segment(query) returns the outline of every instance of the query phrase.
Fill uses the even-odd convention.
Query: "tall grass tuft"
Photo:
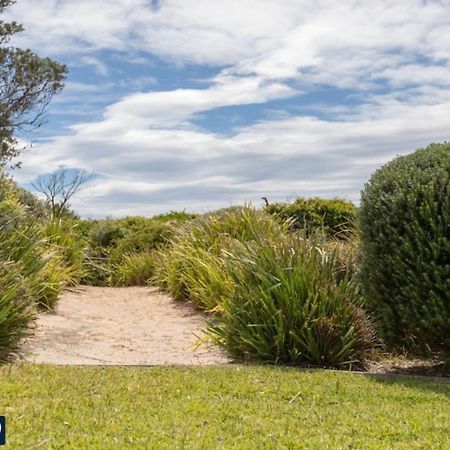
[[[218,211],[198,218],[182,227],[174,236],[168,249],[161,253],[162,264],[157,272],[156,278],[158,283],[167,290],[175,298],[181,300],[187,300],[206,310],[221,309],[222,297],[227,297],[234,288],[234,283],[225,267],[222,255],[235,241],[252,241],[260,232],[275,239],[286,230],[271,217],[251,207],[236,207]]]
[[[37,222],[27,215],[22,205],[12,196],[0,202],[0,213],[1,218],[0,225],[0,256],[3,261],[9,261],[15,263],[26,285],[30,295],[36,304],[53,309],[62,290],[68,284],[72,284],[76,282],[71,268],[64,256],[64,251],[54,242],[57,238],[53,236],[50,240],[42,223]]]
[[[267,363],[301,364],[310,363],[322,366],[343,367],[362,365],[372,339],[371,329],[362,309],[362,299],[353,281],[340,273],[335,253],[328,253],[322,243],[294,235],[280,237],[275,241],[267,239],[263,236],[255,242],[239,243],[228,253],[226,266],[235,286],[231,295],[223,298],[221,313],[209,328],[209,334],[215,342],[226,349],[234,358],[246,360],[257,360]]]
[[[168,250],[161,254],[162,264],[155,279],[176,298],[190,301],[204,309],[216,312],[208,328],[208,334],[216,343],[227,350],[232,357],[241,360],[281,364],[298,364],[309,363],[323,366],[340,367],[361,365],[373,338],[370,326],[362,309],[363,301],[353,280],[354,266],[350,258],[353,253],[352,245],[345,246],[343,242],[330,242],[318,234],[291,232],[290,223],[280,223],[269,215],[250,207],[227,209],[199,218],[182,228],[174,237]]]
[[[17,263],[0,260],[0,364],[9,361],[17,352],[19,348],[21,340],[29,334],[29,324],[34,319],[33,302],[29,294],[26,283],[20,270]]]
[[[140,253],[133,253],[125,255],[120,262],[120,263],[115,266],[111,276],[111,284],[115,286],[146,286],[154,276],[157,263],[157,256],[155,252],[142,252]]]
[[[82,278],[86,275],[85,256],[85,248],[87,244],[79,235],[76,229],[78,224],[60,220],[50,220],[44,228],[44,234],[47,245],[51,249],[51,253],[54,257],[55,262],[52,267],[56,266],[56,261],[64,268],[63,273],[64,283],[67,285],[75,285],[79,283]]]

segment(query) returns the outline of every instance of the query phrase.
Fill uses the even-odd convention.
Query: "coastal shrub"
[[[98,252],[89,248],[86,252],[84,265],[85,269],[85,273],[79,284],[95,286],[108,286],[109,284],[112,273],[112,269],[109,261],[109,257],[105,256],[103,252]]]
[[[368,307],[378,326],[378,330],[385,343],[392,347],[405,347],[410,350],[421,352],[444,350],[448,352],[450,345],[450,144],[431,144],[409,155],[396,158],[375,172],[362,193],[360,217],[361,237],[361,279]]]
[[[316,364],[335,367],[361,366],[373,339],[371,327],[362,309],[363,301],[353,277],[354,273],[353,263],[346,260],[352,252],[338,244],[332,245],[323,235],[306,237],[305,233],[289,231],[287,224],[281,224],[269,215],[250,207],[226,209],[198,218],[175,234],[168,249],[161,253],[162,263],[155,279],[176,298],[189,301],[202,308],[215,313],[208,329],[209,336],[238,360],[257,361],[279,364]]]
[[[18,352],[21,340],[29,335],[29,326],[34,317],[33,306],[33,302],[28,291],[26,282],[23,277],[18,263],[1,259],[0,262],[0,364],[7,362]]]
[[[82,284],[97,286],[108,286],[112,272],[112,265],[110,259],[112,251],[126,234],[126,230],[116,219],[106,219],[104,220],[88,221],[90,220],[80,221],[78,228],[81,239],[87,233],[89,234],[84,253],[85,260],[84,261],[85,274],[81,279]]]
[[[136,253],[126,254],[118,265],[115,266],[112,272],[110,281],[113,286],[143,286],[147,285],[154,275],[158,259],[155,252],[142,252],[140,253]]]
[[[46,237],[45,226],[28,215],[28,211],[12,193],[0,203],[0,257],[2,261],[14,263],[20,272],[23,281],[26,285],[31,299],[38,305],[53,308],[61,291],[72,280],[70,272],[60,250]]]
[[[111,263],[119,263],[123,257],[127,255],[132,254],[151,251],[158,248],[165,243],[172,233],[172,227],[166,223],[154,222],[149,222],[140,230],[126,234],[125,237],[118,242],[116,247],[111,252]]]
[[[155,250],[165,245],[173,230],[195,216],[182,212],[173,212],[150,218],[139,216],[130,216],[118,219],[94,220],[83,220],[76,223],[77,232],[81,239],[88,242],[84,252],[85,256],[84,267],[86,272],[80,281],[84,284],[106,286],[112,282],[117,283],[117,276],[115,272],[121,268],[122,262],[126,265],[136,258],[135,254],[144,253],[151,253]],[[133,255],[131,259],[124,262],[124,257]],[[87,235],[88,239],[83,239]]]
[[[234,284],[234,289],[222,298],[220,313],[209,327],[208,333],[218,345],[226,349],[231,356],[239,360],[295,365],[305,363],[331,367],[362,367],[373,337],[370,325],[362,309],[363,301],[354,282],[340,273],[335,254],[324,249],[322,241],[316,243],[304,237],[281,234],[277,240],[268,240],[261,234],[257,240],[246,242],[238,242],[226,255],[227,272]]]
[[[194,219],[199,216],[198,214],[188,213],[184,211],[169,211],[171,212],[161,214],[153,217],[152,216],[151,220],[157,222],[170,223],[175,224],[173,223],[178,223],[178,224],[190,221]]]
[[[264,209],[268,213],[274,215],[284,221],[289,221],[291,228],[305,230],[308,234],[320,230],[328,236],[345,237],[355,229],[356,217],[356,209],[352,202],[341,199],[299,198],[290,203],[271,203]]]
[[[162,263],[157,272],[156,278],[158,283],[171,293],[174,298],[191,301],[202,308],[211,310],[220,306],[221,298],[229,292],[233,285],[224,266],[221,257],[234,240],[243,241],[252,240],[258,232],[263,233],[275,240],[283,230],[283,226],[279,224],[271,217],[251,207],[236,207],[218,211],[199,217],[177,231],[171,240],[168,248],[161,252]]]
[[[108,247],[113,246],[115,242],[116,242],[124,237],[124,230],[117,222],[112,219],[106,219],[108,220],[98,221],[96,225],[91,229],[90,234],[90,241],[92,246],[97,247]]]
[[[2,202],[8,198],[14,197],[18,202],[26,215],[40,221],[48,219],[50,215],[50,210],[45,201],[39,199],[34,195],[32,193],[21,187],[10,178],[5,175],[0,167],[0,202]]]
[[[61,293],[67,284],[68,275],[62,259],[56,255],[49,255],[42,258],[42,265],[40,270],[29,276],[28,281],[30,293],[33,299],[38,306],[48,309],[54,309]]]
[[[76,227],[79,225],[75,222],[58,219],[49,221],[44,228],[44,235],[47,243],[51,249],[55,258],[64,270],[65,285],[75,285],[79,283],[82,278],[86,275],[85,258],[85,249],[87,245],[87,241],[81,237]]]
[[[20,340],[28,334],[28,326],[34,316],[33,311],[34,300],[30,291],[30,280],[42,267],[37,247],[37,243],[32,239],[38,230],[37,225],[26,224],[27,211],[13,194],[3,192],[0,201],[0,364],[7,361],[15,355],[19,347]]]

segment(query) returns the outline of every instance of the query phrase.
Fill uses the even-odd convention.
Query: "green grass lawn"
[[[180,448],[234,448],[247,449],[310,448],[325,449],[353,448],[450,449],[450,382],[404,377],[371,377],[348,373],[242,366],[179,368],[174,367],[132,368],[115,367],[105,368],[34,366],[8,366],[0,369],[0,415],[7,416],[8,434],[7,448],[28,449],[65,448],[69,449]]]

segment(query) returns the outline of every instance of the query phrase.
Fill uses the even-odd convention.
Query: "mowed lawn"
[[[28,449],[65,448],[69,449],[180,448],[238,448],[246,449],[311,448],[324,449],[355,448],[450,449],[450,382],[408,377],[376,377],[340,372],[316,370],[312,371],[254,366],[124,368],[29,366],[7,366],[0,369],[0,414],[7,417],[7,448]]]

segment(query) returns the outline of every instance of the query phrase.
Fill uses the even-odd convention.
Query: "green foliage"
[[[9,196],[15,197],[23,208],[27,215],[39,221],[45,221],[49,216],[49,209],[45,202],[39,199],[29,191],[19,186],[10,178],[3,174],[0,168],[0,201],[4,201]]]
[[[289,221],[293,229],[302,229],[309,233],[321,230],[328,236],[345,237],[354,230],[356,219],[356,209],[352,202],[341,199],[332,199],[332,200],[317,198],[299,198],[291,203],[272,203],[265,208],[265,211],[279,218],[283,221]]]
[[[49,221],[44,229],[44,235],[48,244],[51,245],[53,252],[56,254],[54,259],[65,269],[65,276],[66,284],[75,285],[79,283],[82,278],[86,275],[85,258],[85,248],[87,244],[79,235],[76,224],[59,219]]]
[[[94,285],[104,285],[124,283],[120,281],[124,275],[121,271],[130,269],[130,264],[137,259],[136,253],[147,254],[164,247],[174,230],[193,216],[183,212],[171,212],[171,213],[149,218],[138,216],[131,216],[119,219],[111,219],[91,221],[77,221],[77,228],[81,237],[88,236],[88,247],[85,253],[85,265],[87,272],[81,282]],[[141,278],[146,278],[150,270],[144,270]],[[149,256],[142,256],[142,260],[149,259]],[[146,269],[146,265],[141,265],[142,269]],[[130,255],[133,258],[125,258]]]
[[[174,236],[168,249],[161,252],[162,264],[157,273],[157,280],[159,284],[166,288],[174,298],[188,300],[193,302],[202,308],[211,310],[219,306],[221,302],[221,298],[233,289],[233,284],[224,266],[221,256],[229,247],[234,240],[245,241],[253,239],[257,232],[264,233],[274,239],[283,231],[283,227],[267,215],[250,207],[240,208],[241,207],[222,210],[200,217],[182,227]]]
[[[361,225],[361,278],[369,309],[377,322],[380,334],[386,343],[395,347],[404,346],[413,351],[450,350],[450,144],[433,144],[407,156],[398,157],[375,172],[362,193],[360,221]]]
[[[133,253],[127,254],[122,258],[120,263],[114,267],[111,277],[111,284],[118,286],[146,286],[154,275],[158,262],[157,254],[153,252],[143,252],[141,253]]]
[[[196,214],[187,213],[184,211],[170,211],[172,212],[162,214],[152,217],[152,220],[158,222],[164,222],[164,223],[168,222],[173,223],[173,222],[180,223],[187,222],[199,216]]]
[[[124,256],[135,253],[144,252],[148,252],[158,248],[165,243],[172,233],[172,227],[166,223],[156,222],[152,222],[144,224],[143,228],[136,231],[127,233],[124,238],[118,241],[117,245],[111,252],[111,261],[113,264],[121,261]]]
[[[124,237],[124,231],[118,222],[111,219],[107,219],[103,221],[98,221],[96,225],[92,228],[90,234],[90,238],[91,244],[95,247],[111,247],[118,241]]]
[[[13,35],[23,30],[22,26],[15,22],[7,23],[0,21],[0,77],[2,81],[0,85],[0,166],[5,164],[19,153],[16,140],[13,135],[16,129],[33,129],[41,124],[44,111],[54,94],[62,89],[67,70],[65,66],[57,63],[48,58],[41,58],[28,49],[21,49],[7,45]],[[13,0],[0,0],[0,14],[4,13],[5,9],[12,4]]]
[[[24,279],[18,263],[3,260],[4,255],[2,253],[0,261],[0,364],[6,362],[17,352],[21,340],[29,334],[29,325],[34,317],[31,306],[32,302]],[[0,253],[4,246],[0,243]],[[0,238],[2,237],[0,232]]]
[[[39,307],[50,309],[54,309],[59,297],[70,278],[70,274],[64,265],[64,261],[60,258],[58,254],[52,252],[41,257],[41,269],[33,274],[29,278],[29,285],[31,296]]]
[[[31,309],[32,301],[32,282],[35,275],[42,267],[34,242],[26,236],[29,232],[32,236],[37,227],[25,224],[26,212],[12,195],[6,194],[0,204],[0,363],[9,359],[16,353],[21,339],[27,335],[28,325],[33,317]]]
[[[42,306],[53,308],[62,290],[67,284],[74,283],[74,271],[66,258],[71,252],[67,249],[55,243],[59,240],[64,239],[68,241],[70,235],[66,230],[62,232],[59,238],[53,235],[51,239],[46,234],[44,224],[37,221],[30,215],[28,209],[22,205],[12,192],[4,194],[4,200],[0,202],[0,234],[1,238],[0,253],[1,260],[15,263],[22,276],[21,282],[25,283],[30,296],[35,303]]]
[[[249,207],[225,210],[199,218],[181,229],[174,237],[168,250],[161,252],[162,262],[156,280],[176,298],[193,302],[200,307],[217,313],[208,334],[235,358],[244,360],[291,364],[312,363],[327,366],[361,365],[372,340],[371,329],[362,309],[362,300],[351,277],[353,273],[343,251],[329,250],[330,244],[321,239],[316,242],[288,231],[288,225],[280,224],[269,215]]]
[[[326,252],[322,242],[316,242],[297,236],[281,235],[274,241],[260,235],[256,241],[237,244],[228,255],[227,270],[236,286],[229,296],[223,298],[219,316],[209,330],[210,335],[235,358],[247,360],[258,360],[268,363],[300,364],[305,362],[325,366],[340,367],[361,366],[373,340],[370,327],[362,309],[362,300],[353,281],[340,273],[335,254]]]

